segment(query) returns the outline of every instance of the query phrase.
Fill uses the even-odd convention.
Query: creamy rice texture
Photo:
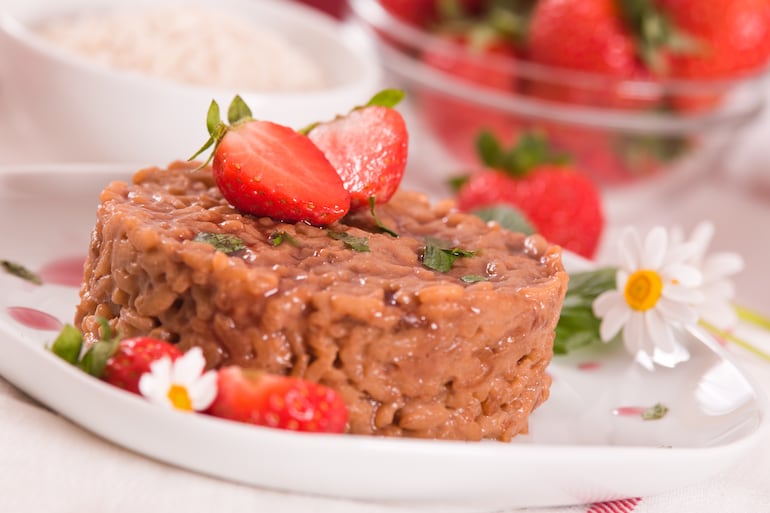
[[[324,87],[325,83],[322,70],[309,57],[279,34],[265,27],[258,26],[229,13],[192,6],[131,9],[86,12],[50,20],[39,28],[40,34],[56,45],[92,60],[116,68],[133,71],[160,78],[196,85],[256,91],[278,91],[311,90]]]

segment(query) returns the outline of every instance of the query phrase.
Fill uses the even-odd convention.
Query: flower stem
[[[734,308],[739,318],[744,321],[750,323],[767,330],[770,330],[770,319],[755,311],[738,305],[734,305]]]
[[[720,329],[713,325],[705,321],[701,320],[700,323],[702,326],[713,334],[719,337],[731,342],[756,355],[770,362],[770,354],[767,353],[739,337],[738,337],[731,333]]]

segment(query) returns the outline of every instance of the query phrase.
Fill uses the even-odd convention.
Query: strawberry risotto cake
[[[553,337],[567,283],[559,249],[537,236],[523,236],[454,209],[450,201],[431,206],[424,196],[402,190],[376,211],[380,225],[368,210],[355,211],[325,228],[239,213],[223,198],[209,168],[196,169],[194,164],[175,162],[168,169],[150,168],[137,171],[132,183],[114,182],[102,192],[75,320],[89,342],[98,338],[101,317],[123,336],[148,335],[177,343],[181,349],[201,347],[210,368],[234,365],[307,378],[339,391],[349,409],[348,433],[467,440],[487,438],[506,440],[527,431],[529,414],[548,397],[551,379],[545,370],[552,356]],[[455,260],[443,269],[425,265],[437,253]],[[382,225],[390,227],[398,236],[383,232]]]

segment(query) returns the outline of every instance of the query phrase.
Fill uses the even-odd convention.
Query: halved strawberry
[[[348,414],[346,405],[338,393],[330,388],[300,378],[277,375],[235,366],[219,368],[218,375],[218,395],[206,413],[222,418],[257,425],[297,431],[340,433],[345,430]]]
[[[398,90],[386,90],[374,96],[366,105],[354,109],[346,115],[338,117],[331,121],[314,124],[303,130],[333,166],[351,197],[350,209],[369,207],[369,197],[374,197],[377,204],[386,203],[399,187],[406,167],[408,151],[408,131],[404,120],[400,113],[393,108],[403,97],[403,92]]]
[[[229,126],[220,120],[218,104],[212,101],[207,118],[207,126],[211,137],[191,160],[213,145],[213,172],[216,182],[224,197],[239,211],[258,216],[267,216],[277,220],[292,222],[305,222],[315,225],[328,225],[342,218],[350,209],[350,194],[346,191],[340,178],[325,156],[308,137],[288,127],[271,122],[254,120],[250,110],[240,97],[236,95],[228,111]]]

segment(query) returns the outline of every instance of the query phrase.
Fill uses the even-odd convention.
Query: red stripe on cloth
[[[631,513],[641,501],[641,498],[629,498],[618,500],[591,504],[586,512],[587,513]]]

